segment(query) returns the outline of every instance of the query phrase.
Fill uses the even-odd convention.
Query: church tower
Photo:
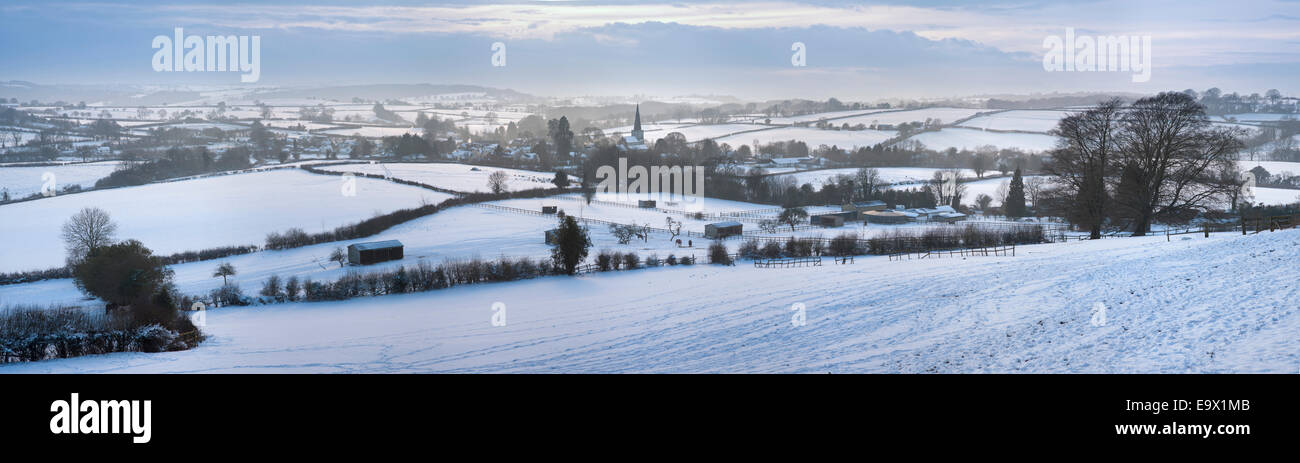
[[[630,134],[634,137],[639,141],[644,141],[643,130],[642,131],[641,119],[639,109],[639,103],[636,108],[635,118],[633,128]]]

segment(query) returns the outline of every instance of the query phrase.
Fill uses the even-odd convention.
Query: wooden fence
[[[757,259],[753,261],[755,268],[782,268],[812,266],[822,266],[822,260],[819,255],[814,257],[783,258],[761,259]]]
[[[918,259],[953,257],[984,256],[1015,256],[1015,244],[1004,246],[963,248],[941,250],[930,250],[905,252],[890,254],[889,261],[917,258]]]

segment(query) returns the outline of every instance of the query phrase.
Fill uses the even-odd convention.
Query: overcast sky
[[[1300,95],[1300,0],[1191,1],[991,1],[840,2],[836,1],[667,3],[602,1],[486,2],[391,2],[368,6],[355,1],[267,1],[243,4],[196,1],[164,2],[68,2],[16,0],[0,5],[0,79],[53,83],[240,84],[237,73],[157,73],[151,69],[152,39],[180,27],[196,35],[261,35],[261,85],[404,83],[479,84],[550,96],[611,95],[728,95],[752,99],[801,97],[855,99],[1102,90],[1141,92],[1215,86],[1248,94],[1274,88]],[[1082,35],[1151,36],[1153,68],[1149,82],[1133,83],[1130,72],[1048,72],[1043,69],[1044,38],[1064,35],[1067,27]],[[493,42],[506,43],[506,67],[491,65]],[[806,44],[806,67],[791,65],[793,42]]]

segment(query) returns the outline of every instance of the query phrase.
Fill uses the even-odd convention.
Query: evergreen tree
[[[555,266],[568,274],[574,274],[579,264],[587,257],[591,242],[587,230],[578,224],[574,217],[565,215],[560,220],[560,224],[556,231],[558,235],[552,250],[552,258]]]
[[[1025,197],[1024,184],[1021,169],[1017,168],[1014,172],[1008,191],[1004,206],[1005,213],[1010,217],[1022,217],[1027,215],[1026,201]]]

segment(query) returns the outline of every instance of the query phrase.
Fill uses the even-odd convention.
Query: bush
[[[850,256],[862,254],[862,250],[859,244],[858,236],[853,233],[845,233],[832,238],[829,244],[828,253],[833,256]]]
[[[641,263],[639,256],[634,252],[629,252],[623,256],[624,266],[626,269],[631,270],[639,268]]]
[[[73,275],[78,288],[87,293],[115,305],[130,305],[141,302],[156,293],[158,289],[165,286],[172,278],[172,271],[168,269],[159,257],[153,256],[152,252],[137,240],[128,240],[123,242],[94,249],[88,256],[74,267]]]
[[[264,283],[262,288],[259,294],[264,297],[269,298],[277,302],[281,302],[285,300],[285,294],[278,275],[271,275]]]
[[[762,249],[761,254],[764,258],[779,258],[782,254],[782,250],[780,244],[773,241],[768,241]]]
[[[613,256],[610,250],[602,250],[597,256],[596,262],[597,266],[600,271],[609,271],[613,269]]]
[[[729,265],[733,265],[732,259],[725,245],[720,242],[713,242],[708,249],[710,262],[714,264]]]
[[[216,306],[229,306],[234,305],[239,306],[248,305],[252,302],[243,295],[241,290],[237,283],[225,283],[219,288],[211,291],[211,299]]]
[[[645,267],[657,267],[661,265],[661,261],[656,254],[652,254],[645,259]]]
[[[671,254],[669,255],[665,262],[667,265],[674,266],[678,264],[678,260],[676,256]]]
[[[741,258],[750,259],[757,259],[763,257],[760,250],[760,245],[757,239],[750,239],[741,244],[738,249],[738,253]]]

